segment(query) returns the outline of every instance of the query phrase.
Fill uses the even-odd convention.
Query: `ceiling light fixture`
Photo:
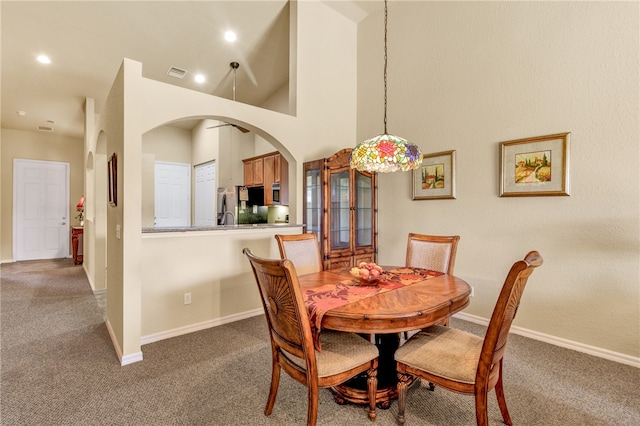
[[[205,76],[201,74],[197,74],[196,76],[195,74],[194,80],[198,83],[204,83],[206,80]]]
[[[42,54],[37,57],[37,61],[43,64],[50,64],[51,62],[50,58],[43,54]]]
[[[350,160],[350,167],[360,171],[375,172],[386,172],[407,171],[418,168],[422,162],[423,155],[418,146],[400,137],[393,135],[387,133],[387,67],[388,63],[387,54],[387,23],[388,19],[387,4],[387,0],[385,0],[384,5],[384,133],[360,143],[352,150]]]
[[[225,40],[229,42],[235,42],[237,38],[236,34],[232,31],[226,31],[224,35]]]

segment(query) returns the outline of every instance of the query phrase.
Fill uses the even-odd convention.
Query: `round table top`
[[[469,303],[471,288],[465,281],[452,275],[445,274],[389,291],[371,296],[327,311],[323,316],[321,326],[323,328],[356,333],[396,333],[424,328],[441,321],[466,307]],[[302,275],[297,278],[303,290],[351,279],[348,269],[337,269]],[[385,271],[401,267],[385,267]]]

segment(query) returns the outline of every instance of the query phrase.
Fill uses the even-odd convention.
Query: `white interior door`
[[[216,163],[214,161],[195,166],[195,226],[215,226],[217,223],[217,218],[215,205],[216,193]]]
[[[16,261],[25,260],[60,258],[69,256],[69,163],[14,159],[14,257]]]
[[[173,227],[190,226],[190,214],[191,209],[190,204],[190,171],[191,167],[189,164],[175,163],[155,162],[155,174],[154,227]]]

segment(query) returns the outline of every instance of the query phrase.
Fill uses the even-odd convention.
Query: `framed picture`
[[[110,205],[114,207],[117,206],[117,157],[116,153],[113,153],[108,161],[108,196]]]
[[[568,196],[570,192],[569,175],[569,132],[503,142],[501,144],[500,197],[541,196]]]
[[[413,200],[446,199],[455,199],[455,150],[424,155],[422,164],[419,168],[412,171],[413,175]]]

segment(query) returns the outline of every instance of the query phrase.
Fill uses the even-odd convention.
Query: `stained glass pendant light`
[[[374,172],[386,172],[407,171],[418,168],[422,162],[423,155],[418,146],[405,139],[394,135],[388,134],[387,129],[387,25],[388,18],[387,5],[387,0],[385,0],[384,7],[384,134],[379,135],[358,144],[351,152],[350,167],[361,171]]]

